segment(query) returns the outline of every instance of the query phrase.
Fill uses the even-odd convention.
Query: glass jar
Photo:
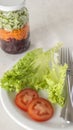
[[[7,0],[7,3],[6,0],[0,0],[0,37],[1,47],[4,51],[8,53],[15,54],[20,53],[27,50],[29,48],[30,44],[30,36],[29,21],[29,14],[27,8],[25,6],[25,1],[23,0]]]

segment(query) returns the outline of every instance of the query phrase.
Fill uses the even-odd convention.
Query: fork
[[[67,62],[68,66],[66,78],[66,80],[65,87],[67,92],[67,96],[64,107],[63,107],[61,111],[61,115],[60,115],[63,119],[64,117],[64,120],[68,123],[73,122],[73,84],[72,79],[73,81],[72,77],[73,78],[72,70],[73,66],[72,53],[71,53],[69,48],[62,48],[61,51],[61,62],[63,66],[65,62],[66,64]]]

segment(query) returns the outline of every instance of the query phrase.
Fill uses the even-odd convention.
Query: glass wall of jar
[[[29,21],[29,14],[27,8],[25,6],[25,1],[23,0],[9,0],[9,1],[4,3],[4,1],[4,0],[3,1],[3,3],[1,0],[0,3],[0,37],[1,47],[4,51],[8,53],[15,54],[20,53],[27,50],[29,48],[30,44],[30,36]]]

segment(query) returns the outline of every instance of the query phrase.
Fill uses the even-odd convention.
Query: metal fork
[[[69,48],[62,48],[61,51],[61,62],[63,66],[65,62],[66,64],[67,62],[68,66],[66,78],[65,88],[66,90],[65,91],[67,92],[67,96],[64,107],[63,107],[61,111],[61,115],[60,115],[63,119],[64,117],[64,119],[67,123],[72,122],[73,122],[73,84],[72,79],[73,81],[73,77],[72,70],[73,72],[72,68],[73,70],[73,65],[72,54]]]

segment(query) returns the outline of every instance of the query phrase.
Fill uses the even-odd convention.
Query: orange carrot
[[[29,30],[29,25],[28,24],[26,25],[22,28],[17,30],[13,30],[12,32],[4,30],[5,29],[0,29],[0,39],[7,41],[11,38],[12,39],[20,40],[25,39],[27,38]]]

